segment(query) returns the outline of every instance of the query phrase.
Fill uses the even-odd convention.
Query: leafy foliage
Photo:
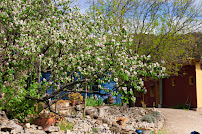
[[[71,100],[76,100],[80,102],[84,101],[83,100],[83,96],[79,93],[72,93],[68,95],[70,101]]]
[[[71,122],[63,120],[61,121],[57,124],[60,128],[60,130],[67,131],[68,130],[72,130],[75,124]]]
[[[152,111],[151,113],[146,115],[141,118],[141,121],[145,121],[146,122],[151,123],[156,121],[156,118],[159,118],[161,116],[159,112],[157,111]]]
[[[165,64],[169,73],[173,73],[177,72],[180,66],[177,63],[175,67],[173,64],[173,61],[183,60],[189,57],[194,57],[200,51],[200,47],[196,40],[197,32],[201,32],[201,21],[200,14],[202,3],[196,0],[177,0],[161,1],[155,0],[151,1],[145,0],[100,0],[98,1],[94,1],[90,3],[92,16],[96,16],[97,11],[98,12],[103,15],[103,29],[107,31],[109,27],[106,26],[110,24],[110,29],[112,33],[108,38],[112,38],[116,34],[120,40],[132,43],[130,45],[125,45],[132,50],[134,54],[145,55],[152,55],[152,61],[162,62],[161,61],[165,62]],[[113,23],[105,23],[105,20],[109,20]],[[127,38],[131,38],[131,40],[127,40]],[[128,32],[128,34],[124,33]]]
[[[18,0],[14,1],[10,0],[3,0],[0,4],[0,31],[0,54],[1,58],[0,67],[0,84],[1,92],[4,94],[1,100],[2,109],[6,110],[7,115],[11,118],[16,118],[23,119],[28,114],[33,112],[35,103],[42,101],[46,103],[46,108],[69,94],[69,92],[74,92],[79,88],[87,84],[91,85],[96,82],[100,84],[112,81],[117,83],[116,88],[119,88],[118,93],[122,94],[126,103],[130,100],[135,101],[131,88],[140,91],[147,92],[143,85],[143,81],[145,77],[159,78],[162,77],[165,70],[159,63],[152,63],[149,56],[134,54],[132,49],[128,49],[126,45],[133,45],[128,41],[132,39],[128,36],[123,39],[117,35],[111,36],[111,25],[116,21],[111,19],[103,21],[103,16],[98,11],[96,16],[92,18],[89,13],[83,15],[79,12],[77,7],[69,8],[69,1],[63,0],[59,2],[55,2],[51,0]],[[50,80],[45,79],[41,80],[42,72],[49,72],[51,73]],[[128,35],[126,27],[122,27],[121,31],[124,35]],[[53,92],[45,95],[45,91],[51,87],[53,88]],[[48,99],[58,98],[49,103]],[[107,29],[103,30],[103,25]],[[127,87],[127,91],[126,89],[121,87]],[[58,97],[63,92],[64,94]],[[112,94],[118,94],[113,92]]]
[[[93,97],[88,97],[86,102],[86,106],[93,106],[91,107],[101,106],[103,102],[102,99],[96,99],[92,96]]]

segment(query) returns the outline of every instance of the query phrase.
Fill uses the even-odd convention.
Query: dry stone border
[[[88,134],[86,133],[95,134],[95,133],[102,134],[136,134],[136,129],[140,128],[144,128],[150,130],[157,130],[162,128],[164,122],[164,118],[162,114],[156,116],[155,121],[150,123],[142,120],[144,116],[156,111],[156,109],[150,108],[141,108],[139,107],[129,108],[122,106],[111,106],[91,107],[87,107],[85,112],[87,117],[83,118],[83,105],[79,105],[72,109],[76,110],[70,114],[68,110],[62,111],[67,114],[66,115],[65,121],[66,120],[75,124],[72,131],[68,130],[67,132],[61,131],[59,127],[57,126],[50,126],[47,131],[44,131],[42,127],[28,123],[22,126],[17,124],[16,120],[8,120],[8,119],[5,114],[4,111],[0,111],[0,134],[47,134],[45,133],[54,134]],[[125,119],[123,124],[119,124],[117,121],[121,119]]]
[[[86,110],[86,118],[83,118],[83,114],[82,112],[83,108],[81,104],[80,106],[75,107],[76,112],[75,115],[69,115],[65,118],[69,121],[75,123],[75,125],[72,132],[70,133],[77,134],[91,133],[110,134],[116,133],[119,134],[130,134],[134,133],[135,134],[136,129],[141,128],[151,130],[158,130],[162,128],[163,126],[164,121],[164,117],[160,112],[155,109],[151,108],[142,108],[138,107],[130,108],[118,106],[111,106],[91,107],[87,107]],[[145,116],[153,112],[156,111],[161,114],[156,116],[155,121],[150,123],[145,121],[140,120]],[[119,125],[117,122],[118,118],[119,118],[122,117],[126,118],[126,120],[125,125]]]

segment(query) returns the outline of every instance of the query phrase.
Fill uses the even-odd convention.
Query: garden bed
[[[63,106],[59,103],[58,110],[60,114],[61,114],[63,118],[56,120],[53,124],[49,123],[50,124],[49,129],[46,125],[45,128],[43,125],[37,124],[37,122],[29,124],[30,123],[22,124],[14,123],[14,121],[10,121],[6,119],[2,122],[7,122],[7,124],[11,124],[10,126],[5,124],[0,126],[2,132],[15,132],[17,128],[20,133],[52,133],[57,134],[55,133],[81,134],[90,133],[111,134],[115,133],[126,134],[130,134],[134,133],[135,134],[137,130],[143,130],[148,132],[156,131],[162,128],[164,122],[164,118],[161,113],[154,108],[145,108],[137,107],[129,108],[125,105],[126,106],[109,106],[109,105],[93,107],[89,106],[86,107],[85,118],[83,115],[83,111],[84,105],[80,104],[73,107],[66,104]],[[49,116],[53,114],[49,113],[46,109],[41,112],[41,115],[47,114]],[[53,119],[57,119],[54,116]],[[41,118],[37,118],[38,120]],[[48,116],[42,116],[47,117]]]

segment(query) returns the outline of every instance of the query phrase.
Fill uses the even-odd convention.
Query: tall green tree
[[[146,55],[151,55],[153,61],[164,61],[168,64],[176,60],[180,60],[184,59],[188,57],[193,57],[193,49],[197,49],[192,35],[187,33],[197,32],[201,30],[202,26],[201,15],[201,11],[202,3],[198,1],[192,0],[87,0],[91,6],[91,12],[94,17],[98,12],[103,15],[103,21],[110,20],[114,23],[103,25],[103,29],[110,30],[105,27],[110,24],[110,29],[112,35],[117,34],[120,36],[121,40],[129,36],[132,40],[133,44],[128,48],[131,48],[135,54]],[[124,27],[126,27],[128,32],[131,34],[125,35],[123,34],[122,29]]]

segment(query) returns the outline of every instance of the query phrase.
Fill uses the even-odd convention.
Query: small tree
[[[106,38],[110,34],[110,30],[107,32],[102,30],[102,26],[108,23],[112,23],[111,20],[107,21],[107,19],[103,25],[101,14],[92,19],[89,14],[83,15],[79,13],[77,7],[73,8],[68,7],[69,1],[52,2],[51,0],[38,0],[34,1],[26,0],[19,0],[15,1],[9,0],[5,0],[0,3],[0,8],[1,12],[0,17],[0,25],[1,32],[0,36],[1,40],[0,45],[1,64],[0,65],[0,85],[1,91],[4,95],[1,101],[2,107],[11,118],[18,118],[22,120],[25,116],[33,111],[33,105],[37,102],[41,101],[46,103],[45,108],[49,107],[68,94],[68,92],[75,92],[80,85],[91,84],[95,82],[100,84],[112,80],[116,81],[118,87],[129,85],[139,90],[143,90],[143,86],[141,77],[150,77],[148,76],[160,77],[162,73],[160,70],[163,69],[157,65],[159,64],[148,63],[149,57],[144,56],[132,55],[130,50],[125,47],[125,40],[121,41],[118,36],[111,36],[110,40]],[[49,80],[40,80],[42,72],[50,71],[51,75]],[[49,94],[45,94],[45,91],[51,87],[55,88],[53,92]],[[48,99],[55,98],[62,92],[66,93],[49,103]],[[132,93],[124,90],[119,92],[124,95],[129,93],[133,95]],[[126,96],[129,98],[125,98],[126,102],[130,99],[135,100],[130,96]],[[78,77],[82,75],[82,79]],[[126,31],[123,27],[123,32]]]

